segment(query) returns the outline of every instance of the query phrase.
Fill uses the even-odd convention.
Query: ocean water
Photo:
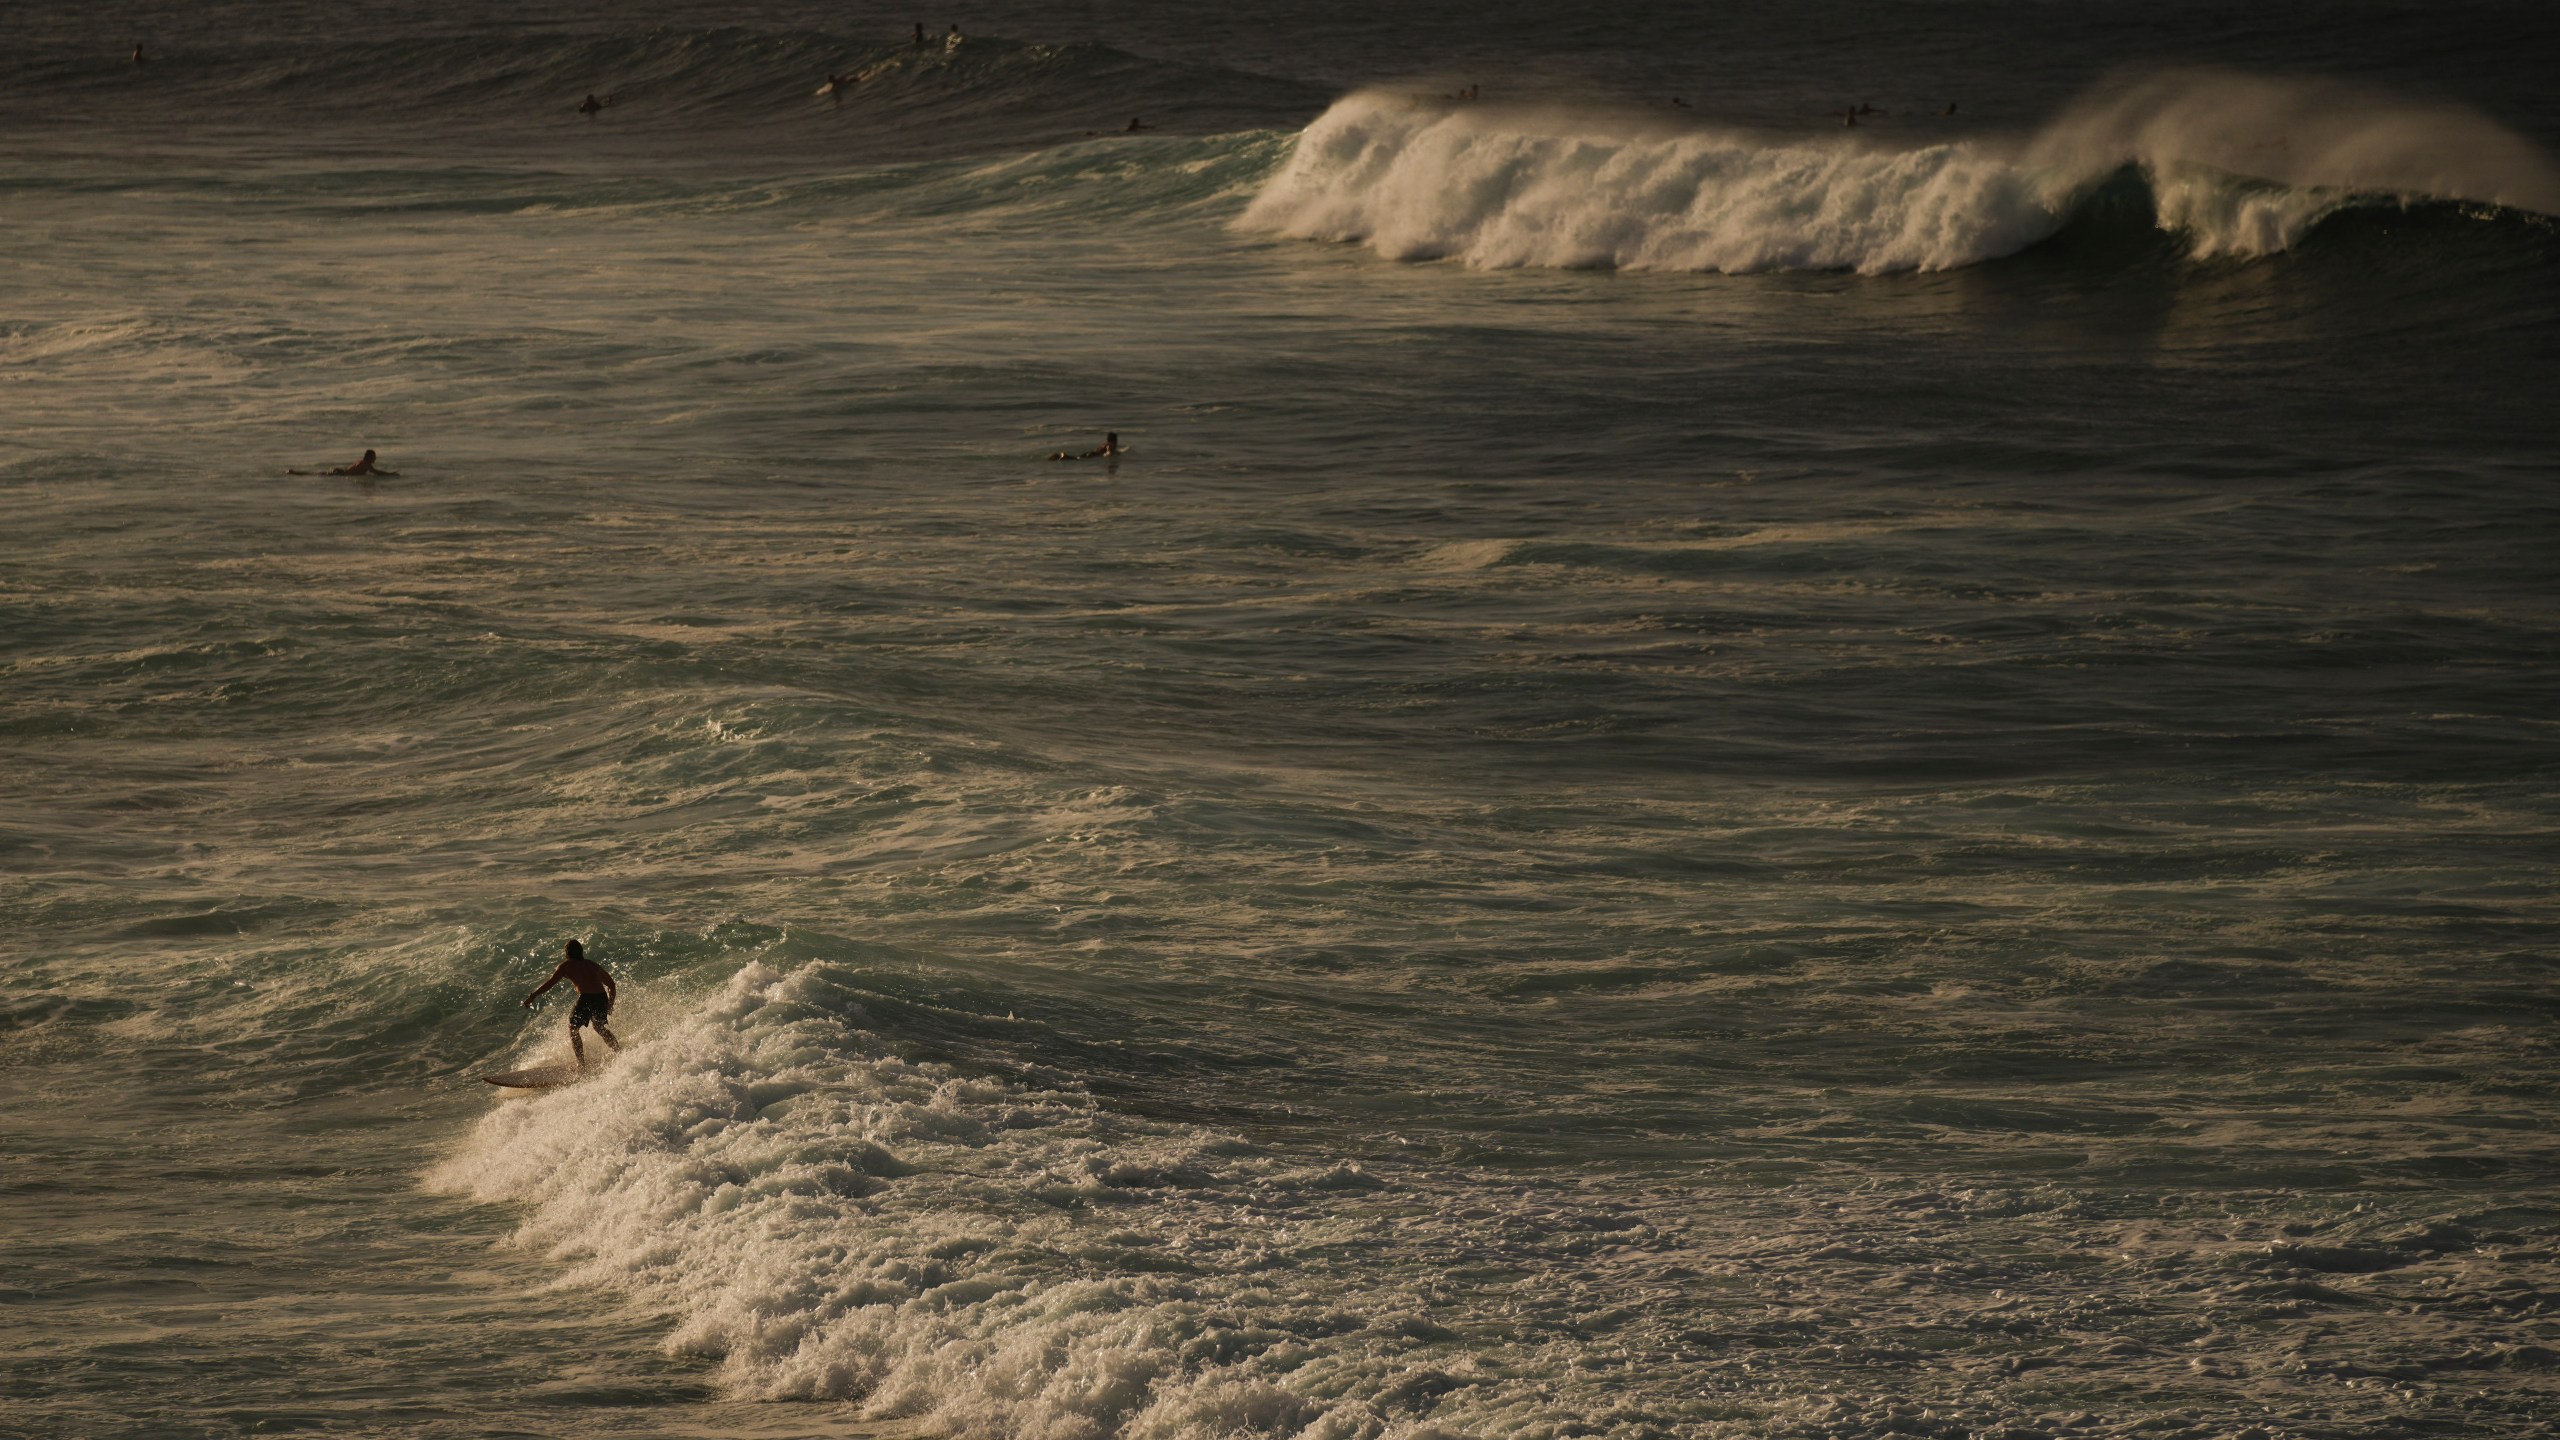
[[[1001,4],[952,15],[811,6],[22,6],[0,68],[0,1435],[945,1436],[968,1440],[2549,1436],[2560,1433],[2560,797],[2560,179],[2559,20],[2526,5],[1389,5]],[[503,1099],[479,1075],[561,1057],[565,1002],[516,1008],[571,937],[620,977],[622,1053],[575,1087]],[[394,478],[312,476],[373,447]]]

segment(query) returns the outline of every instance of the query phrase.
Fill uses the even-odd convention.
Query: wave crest
[[[2348,97],[2345,86],[2194,72],[2109,87],[2091,95],[2026,142],[1990,136],[1897,146],[1862,134],[1790,137],[1670,126],[1617,113],[1443,105],[1375,91],[1344,97],[1303,133],[1293,154],[1236,222],[1242,230],[1361,243],[1398,260],[1455,258],[1477,266],[1744,272],[1780,270],[1939,271],[2012,255],[2058,233],[2113,176],[2134,169],[2150,191],[2150,224],[2182,237],[2193,258],[2264,256],[2292,248],[2325,217],[2355,203],[2455,200],[2560,211],[2560,181],[2531,144],[2467,110]]]
[[[2006,253],[2048,235],[2059,224],[2052,207],[2018,169],[1963,146],[1946,145],[1896,152],[1814,141],[1771,143],[1741,135],[1644,131],[1617,134],[1559,111],[1525,112],[1428,108],[1379,94],[1346,97],[1306,131],[1291,159],[1239,219],[1241,227],[1301,237],[1361,241],[1397,259],[1463,258],[1473,265],[1740,271],[1783,269],[1943,269]]]
[[[2125,78],[2102,85],[2069,106],[2025,148],[2022,164],[2045,172],[2087,174],[2135,164],[2156,175],[2200,174],[2335,197],[2354,195],[2410,200],[2466,201],[2560,215],[2560,170],[2530,142],[2467,108],[2407,99],[2324,79],[2263,77],[2222,70],[2182,70]]]

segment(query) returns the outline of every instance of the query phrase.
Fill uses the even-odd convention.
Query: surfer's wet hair
[[[564,949],[566,955],[570,958],[583,958],[581,941],[574,939],[569,939],[566,943]]]

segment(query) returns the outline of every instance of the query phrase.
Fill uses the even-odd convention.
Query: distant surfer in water
[[[368,448],[359,460],[348,465],[334,468],[324,471],[308,471],[290,468],[286,473],[290,475],[375,476],[398,478],[398,473],[380,467],[377,463],[376,452]]]
[[[131,59],[132,63],[138,66],[147,63],[144,48],[141,44],[137,44],[133,50]]]
[[[1132,133],[1151,130],[1153,127],[1144,123],[1141,117],[1133,117],[1124,133]]]
[[[914,24],[913,37],[913,44],[918,47],[926,46],[927,40],[923,24],[919,21]]]
[[[830,73],[823,88],[825,93],[838,103],[841,103],[843,92],[855,83],[853,77]]]
[[[524,1007],[531,1010],[540,996],[566,978],[580,994],[569,1016],[569,1038],[576,1061],[582,1068],[586,1062],[578,1030],[591,1024],[599,1037],[612,1049],[618,1051],[619,1042],[605,1023],[618,995],[615,979],[599,965],[585,958],[580,941],[572,938],[565,943],[564,958],[550,977],[522,1001]]]
[[[579,112],[591,118],[607,106],[607,102],[590,92],[578,108]]]
[[[1079,454],[1063,451],[1057,452],[1048,457],[1051,461],[1062,461],[1114,457],[1124,453],[1115,432],[1108,432],[1102,446]]]

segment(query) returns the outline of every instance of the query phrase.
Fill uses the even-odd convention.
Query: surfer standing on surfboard
[[[569,1039],[578,1064],[583,1067],[586,1062],[578,1030],[591,1023],[599,1037],[612,1049],[619,1051],[618,1041],[605,1023],[616,998],[616,980],[600,966],[584,957],[581,942],[572,938],[565,943],[563,960],[548,979],[522,1001],[525,1008],[532,1009],[540,996],[566,978],[581,996],[569,1015]]]

